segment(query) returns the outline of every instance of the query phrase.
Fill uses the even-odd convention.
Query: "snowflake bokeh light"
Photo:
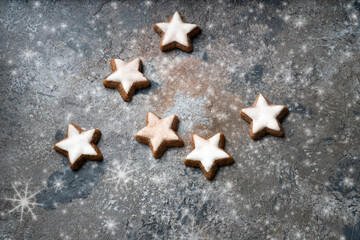
[[[104,229],[105,227],[106,232],[111,233],[109,234],[115,235],[117,228],[118,223],[113,219],[111,218],[106,218],[105,220],[104,218],[103,225]]]
[[[37,220],[37,218],[33,210],[36,206],[40,206],[41,204],[36,203],[35,195],[40,191],[38,191],[34,193],[31,193],[28,189],[28,183],[25,184],[25,189],[23,189],[19,190],[14,183],[12,186],[13,188],[16,193],[14,197],[12,198],[5,198],[5,200],[10,201],[13,205],[15,207],[8,212],[9,214],[19,209],[21,214],[20,219],[21,222],[23,219],[23,215],[29,213],[31,214],[33,220]]]
[[[111,182],[115,184],[115,189],[119,189],[119,186],[124,186],[126,190],[127,188],[127,183],[132,180],[132,178],[131,174],[135,171],[134,169],[129,167],[127,162],[124,166],[117,161],[118,162],[113,163],[109,170],[110,177],[106,179],[106,181]]]

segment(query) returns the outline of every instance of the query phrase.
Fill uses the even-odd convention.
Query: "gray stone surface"
[[[360,239],[360,164],[359,147],[360,99],[359,32],[360,2],[348,1],[124,1],[120,2],[90,1],[0,1],[0,150],[1,154],[0,169],[0,238],[7,239],[346,239]],[[73,122],[86,129],[98,127],[103,134],[98,145],[104,156],[104,162],[88,162],[76,173],[70,169],[66,158],[53,150],[53,144],[64,137],[68,122]],[[185,167],[182,160],[191,150],[191,134],[210,136],[221,130],[227,138],[226,149],[235,158],[235,164],[219,168],[214,181],[207,181],[200,169]],[[177,112],[180,119],[179,133],[185,142],[185,147],[169,149],[160,160],[154,159],[148,147],[135,141],[134,134],[145,125],[146,112],[151,110],[163,117]],[[239,110],[252,104],[260,91],[274,104],[286,104],[291,112],[282,124],[285,132],[285,138],[267,136],[256,142],[249,137],[249,124],[239,117]],[[145,75],[151,80],[152,86],[136,93],[131,102],[124,102],[116,90],[103,88],[102,81],[110,73],[109,60],[113,57],[130,60],[138,56],[142,58]],[[160,37],[151,29],[154,23],[168,20],[177,9],[182,13],[186,21],[198,24],[203,32],[193,39],[194,51],[190,54],[177,50],[164,53],[159,50]],[[29,196],[22,203],[31,207],[21,210],[21,203],[13,200],[25,195]]]

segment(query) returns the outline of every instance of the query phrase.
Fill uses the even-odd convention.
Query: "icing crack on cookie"
[[[150,86],[150,82],[141,72],[142,62],[140,58],[136,58],[129,62],[125,62],[119,59],[112,58],[110,62],[112,73],[103,81],[103,85],[108,88],[113,88],[117,89],[122,97],[125,101],[129,101],[132,97],[137,89],[145,88]]]
[[[102,160],[102,154],[100,150],[96,145],[101,136],[101,132],[99,129],[83,130],[78,126],[72,123],[71,122],[68,126],[66,137],[54,145],[54,149],[58,152],[68,157],[69,163],[72,170],[78,170],[85,160],[93,160],[98,161]]]
[[[153,112],[148,112],[146,119],[146,127],[140,130],[135,136],[135,138],[138,142],[149,145],[155,158],[160,158],[167,149],[171,147],[183,147],[183,142],[176,132],[178,123],[178,118],[175,114],[168,117],[162,119]]]
[[[154,24],[153,28],[162,37],[160,45],[160,49],[163,51],[172,50],[170,49],[178,48],[182,50],[187,52],[191,52],[192,50],[191,38],[201,31],[199,25],[193,24],[185,23],[182,17],[179,12],[175,12],[168,22],[163,22]]]
[[[233,163],[234,161],[233,157],[224,150],[225,138],[224,133],[217,133],[217,134],[208,139],[207,139],[195,134],[192,136],[193,144],[193,151],[185,158],[184,163],[186,166],[195,167],[200,167],[203,172],[205,176],[208,180],[212,180],[214,178],[216,171],[218,165],[228,165]]]
[[[274,136],[280,137],[284,136],[283,130],[279,121],[287,115],[288,111],[287,107],[283,105],[273,105],[261,94],[259,94],[256,99],[254,105],[251,107],[245,108],[240,111],[240,116],[245,120],[250,123],[250,136],[254,139],[258,139],[262,136],[268,133]]]

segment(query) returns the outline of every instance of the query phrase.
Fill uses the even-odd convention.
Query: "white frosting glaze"
[[[96,156],[98,154],[97,153],[94,149],[90,143],[91,139],[92,139],[95,132],[95,129],[84,131],[80,133],[72,124],[69,124],[67,138],[57,143],[56,144],[57,147],[62,149],[68,152],[69,160],[72,164],[82,155],[92,155]]]
[[[135,82],[143,81],[147,80],[143,74],[139,71],[140,59],[141,58],[137,58],[127,63],[119,59],[115,59],[116,71],[112,73],[108,76],[106,80],[110,81],[121,82],[122,85],[127,94],[128,93]]]
[[[281,112],[284,108],[284,106],[278,105],[269,105],[266,100],[262,94],[260,94],[255,106],[243,109],[242,108],[242,112],[243,112],[252,119],[252,131],[254,134],[263,129],[266,127],[270,129],[272,129],[276,131],[280,131],[280,127],[278,122],[276,118]]]
[[[203,166],[208,173],[210,170],[215,161],[215,160],[220,159],[229,158],[230,156],[223,149],[219,148],[220,136],[220,132],[209,139],[205,139],[195,134],[193,138],[195,146],[195,148],[186,158],[186,159],[191,160],[195,160],[200,161]]]
[[[163,141],[178,140],[179,140],[179,138],[174,132],[171,128],[172,125],[175,117],[175,115],[170,116],[166,118],[162,119],[157,116],[151,112],[149,112],[147,117],[148,121],[148,125],[144,128],[139,131],[136,135],[143,137],[149,138],[151,142],[152,148],[153,146],[153,151],[157,151]]]
[[[192,24],[184,23],[181,18],[179,13],[175,12],[170,23],[162,22],[164,23],[159,23],[155,24],[164,32],[164,35],[162,41],[162,45],[166,45],[173,42],[177,42],[187,47],[188,45],[188,41],[187,34],[194,30],[197,26],[196,24]]]

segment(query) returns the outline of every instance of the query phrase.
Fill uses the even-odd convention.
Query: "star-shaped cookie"
[[[192,137],[194,150],[185,158],[184,163],[186,166],[195,167],[200,167],[203,172],[205,176],[208,180],[212,180],[214,178],[217,167],[217,165],[225,165],[232,164],[234,161],[233,157],[226,152],[223,148],[225,143],[225,139],[224,134],[218,132],[217,134],[208,139],[206,139],[198,135],[194,134]]]
[[[119,59],[112,58],[110,62],[112,73],[103,81],[103,85],[108,88],[113,88],[117,89],[122,97],[125,101],[129,101],[133,95],[136,89],[146,88],[150,85],[150,81],[141,73],[142,62],[140,58],[137,58],[127,63]]]
[[[160,158],[167,149],[171,147],[182,147],[183,143],[182,139],[177,135],[176,131],[178,123],[178,117],[175,115],[170,116],[162,119],[153,112],[148,112],[147,116],[146,121],[147,126],[139,131],[135,136],[135,138],[138,142],[149,145],[155,158]]]
[[[187,52],[191,52],[192,50],[191,38],[197,34],[200,30],[200,27],[198,25],[194,24],[185,23],[182,17],[179,12],[175,12],[168,22],[163,22],[154,24],[153,28],[162,37],[160,45],[160,49],[163,51],[172,50],[170,49],[178,48],[182,50]]]
[[[285,117],[288,112],[287,107],[282,105],[272,105],[261,93],[257,97],[255,102],[253,106],[248,108],[242,109],[240,112],[240,116],[248,122],[251,123],[250,128],[250,136],[254,139],[258,139],[267,133],[281,138],[284,134],[281,126],[279,122],[283,117]]]
[[[68,125],[67,133],[65,138],[54,145],[54,149],[60,153],[68,157],[69,163],[72,170],[78,170],[83,163],[85,159],[90,160],[95,160],[97,161],[102,160],[102,154],[96,144],[100,138],[101,134],[100,129],[83,130],[78,126],[72,123]]]

